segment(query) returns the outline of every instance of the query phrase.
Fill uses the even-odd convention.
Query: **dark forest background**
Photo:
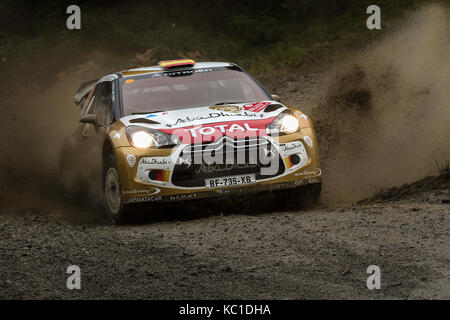
[[[0,71],[10,77],[10,84],[20,80],[24,85],[28,81],[43,84],[54,80],[54,76],[91,59],[105,72],[112,72],[133,66],[156,64],[160,60],[188,57],[202,61],[210,60],[231,61],[239,64],[261,79],[284,77],[338,60],[343,54],[362,47],[394,28],[396,22],[429,1],[419,0],[378,0],[374,2],[382,8],[382,32],[367,30],[366,25],[366,8],[375,1],[357,0],[290,0],[274,1],[270,0],[184,1],[165,0],[143,1],[86,1],[2,0],[0,4]],[[66,25],[66,7],[74,3],[81,7],[81,30],[67,30]]]

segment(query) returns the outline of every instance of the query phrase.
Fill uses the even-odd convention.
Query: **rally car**
[[[311,120],[299,110],[282,104],[251,76],[236,64],[217,62],[195,62],[190,59],[160,61],[156,66],[129,69],[83,83],[75,95],[74,102],[82,108],[79,124],[73,133],[64,140],[60,158],[60,171],[62,186],[68,191],[89,186],[100,191],[92,193],[100,195],[106,212],[113,222],[119,223],[126,217],[128,208],[135,203],[176,201],[247,194],[265,191],[270,191],[282,194],[285,201],[307,200],[312,203],[319,197],[321,188],[321,174],[317,142]]]

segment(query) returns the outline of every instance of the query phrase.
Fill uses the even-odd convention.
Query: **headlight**
[[[175,145],[180,142],[177,136],[167,134],[163,132],[145,127],[137,126],[128,126],[125,130],[129,141],[134,147],[142,149],[148,148],[153,146],[158,147],[164,146]]]
[[[286,134],[290,134],[295,132],[298,131],[299,127],[299,122],[297,118],[290,112],[283,112],[275,118],[275,120],[270,124],[266,126],[266,130],[269,135],[275,135],[283,133]]]
[[[283,117],[281,121],[281,132],[289,133],[293,133],[297,131],[299,127],[299,123],[297,119],[297,118],[292,115],[287,115]]]
[[[138,131],[131,134],[131,140],[133,145],[138,148],[147,148],[151,146],[154,142],[152,136],[148,133],[144,131]]]

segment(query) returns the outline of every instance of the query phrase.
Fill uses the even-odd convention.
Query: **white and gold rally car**
[[[164,61],[155,66],[132,69],[105,76],[100,79],[86,82],[81,85],[74,99],[75,103],[81,106],[80,122],[74,132],[64,140],[60,158],[60,173],[63,187],[70,192],[76,187],[89,185],[100,188],[105,209],[109,217],[115,222],[121,222],[126,215],[126,209],[132,204],[147,202],[176,201],[279,190],[290,201],[307,197],[308,202],[315,202],[320,195],[321,179],[317,141],[310,119],[299,110],[285,106],[277,101],[278,97],[270,94],[252,77],[237,65],[231,63],[211,62],[196,63],[189,59]]]

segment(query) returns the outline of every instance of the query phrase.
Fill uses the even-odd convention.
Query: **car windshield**
[[[121,85],[124,115],[128,115],[173,110],[186,108],[221,104],[242,103],[266,100],[270,98],[261,86],[247,74],[239,70],[224,68],[213,68],[195,69],[187,71],[177,71],[143,75],[121,79]]]

